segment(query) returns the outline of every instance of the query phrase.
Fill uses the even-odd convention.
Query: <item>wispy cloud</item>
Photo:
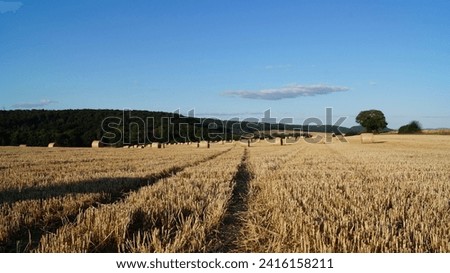
[[[51,104],[57,103],[57,101],[50,100],[46,99],[44,99],[38,102],[30,102],[20,103],[12,105],[12,108],[27,109],[37,108],[41,108],[47,106]]]
[[[0,14],[7,13],[7,12],[11,12],[15,13],[18,10],[23,6],[23,3],[21,2],[12,2],[0,1]]]
[[[252,99],[273,100],[279,100],[289,98],[293,98],[307,96],[323,95],[332,93],[337,92],[341,92],[351,90],[347,87],[334,86],[324,85],[302,85],[294,84],[279,88],[258,90],[259,91],[249,91],[245,90],[233,91],[227,91],[222,93],[222,95],[229,96]]]
[[[374,86],[378,84],[374,81],[369,81],[369,85]]]

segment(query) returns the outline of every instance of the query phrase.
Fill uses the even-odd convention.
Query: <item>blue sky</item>
[[[343,126],[352,126],[359,110],[378,109],[384,111],[390,128],[396,128],[413,120],[419,120],[425,128],[450,127],[450,15],[450,1],[192,1],[124,1],[106,0],[72,1],[28,0],[14,1],[0,1],[0,107],[7,109],[70,109],[91,108],[155,110],[186,113],[193,108],[197,116],[206,116],[224,119],[231,118],[263,117],[263,112],[270,108],[273,118],[292,117],[297,124],[309,117],[325,118],[325,107],[332,107],[335,120],[342,116],[348,117]]]

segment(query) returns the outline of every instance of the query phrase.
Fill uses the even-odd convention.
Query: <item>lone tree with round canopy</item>
[[[356,122],[358,123],[365,128],[368,133],[377,133],[384,129],[388,124],[382,111],[378,110],[364,110],[366,111],[361,111],[356,118]]]

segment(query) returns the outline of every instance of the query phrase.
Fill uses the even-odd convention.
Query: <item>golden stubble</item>
[[[261,142],[226,145],[212,144],[210,149],[183,145],[169,146],[165,149],[124,149],[0,148],[0,245],[3,251],[52,252],[206,252],[224,249],[235,252],[450,252],[450,145],[448,136],[428,135],[376,135],[372,143],[362,144],[358,136],[348,138],[346,144],[334,137],[332,143],[310,144],[304,141],[283,146]],[[227,248],[221,248],[223,223],[233,198],[234,180],[244,154],[246,148],[246,167],[251,176],[242,210],[236,215],[226,219],[237,219],[235,242],[227,242]],[[230,233],[230,222],[225,229]]]

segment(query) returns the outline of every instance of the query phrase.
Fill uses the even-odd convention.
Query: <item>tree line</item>
[[[79,110],[0,110],[0,146],[17,146],[23,144],[30,146],[46,146],[54,141],[58,146],[69,147],[90,147],[93,140],[101,140],[104,144],[114,146],[145,144],[153,142],[169,143],[174,142],[193,142],[203,140],[217,141],[224,140],[236,140],[242,138],[268,138],[292,136],[297,137],[308,137],[310,132],[330,132],[336,134],[350,134],[353,129],[331,125],[302,125],[254,122],[234,120],[225,121],[211,118],[203,118],[187,117],[180,114],[156,111],[126,110],[111,110],[83,109]],[[356,121],[365,127],[367,131],[383,129],[387,124],[381,112],[371,110],[367,112],[361,112]],[[360,133],[359,128],[355,133]]]
[[[81,110],[24,110],[0,111],[0,146],[16,146],[22,144],[30,146],[46,146],[52,142],[56,142],[59,146],[72,147],[89,147],[93,140],[101,140],[106,144],[121,146],[124,142],[130,144],[146,143],[154,141],[165,142],[180,142],[188,140],[195,141],[202,139],[209,139],[218,135],[234,138],[230,129],[219,126],[210,126],[215,120],[205,120],[183,116],[175,113],[143,111],[99,110],[85,109]]]

